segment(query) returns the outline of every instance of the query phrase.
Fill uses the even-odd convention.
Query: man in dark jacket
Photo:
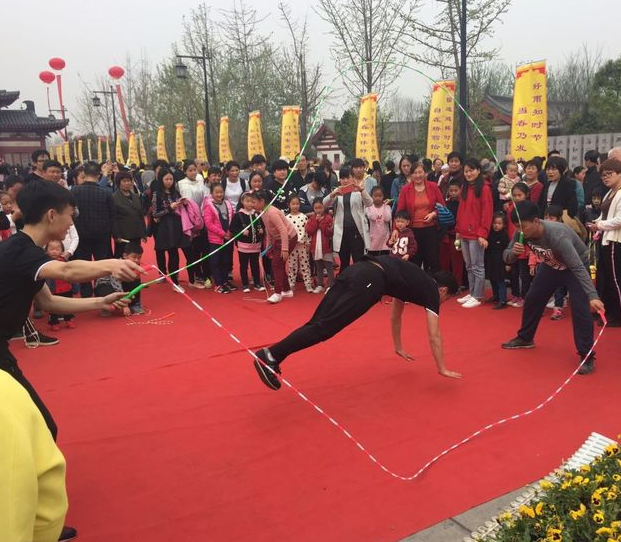
[[[79,244],[74,258],[88,261],[108,259],[112,256],[110,240],[115,213],[115,206],[111,194],[106,190],[98,186],[100,167],[96,162],[87,162],[84,167],[85,181],[82,185],[75,187],[72,192],[75,198],[78,214],[74,222],[79,235]],[[91,282],[80,284],[81,297],[91,297],[93,293]]]
[[[585,198],[585,205],[592,205],[592,196],[594,191],[599,190],[603,195],[606,191],[606,188],[603,183],[597,168],[597,164],[599,153],[594,150],[588,150],[584,156],[584,162],[587,169],[584,179],[583,185]]]
[[[277,196],[273,203],[275,207],[285,212],[288,212],[288,202],[291,196],[298,194],[290,179],[285,185],[289,169],[288,163],[284,160],[275,160],[272,166],[272,172],[273,176],[271,180],[264,182],[264,188]]]

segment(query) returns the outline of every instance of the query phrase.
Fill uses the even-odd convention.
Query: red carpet
[[[248,355],[166,284],[144,290],[143,303],[157,318],[174,311],[171,326],[129,325],[122,317],[104,319],[94,314],[78,316],[78,329],[60,331],[61,345],[30,350],[14,341],[12,350],[54,414],[60,428],[59,444],[68,459],[69,523],[79,529],[82,542],[135,541],[345,541],[368,542],[394,541],[545,475],[573,452],[592,430],[613,437],[619,433],[621,329],[607,329],[598,349],[597,371],[589,377],[577,377],[556,401],[527,419],[504,425],[447,456],[414,482],[399,482],[381,471],[327,421],[287,389],[272,393],[259,382]],[[569,318],[559,322],[542,321],[535,350],[512,352],[500,350],[500,343],[514,336],[521,312],[514,308],[499,313],[487,307],[465,311],[452,300],[442,306],[442,325],[449,368],[464,372],[462,381],[440,378],[434,371],[421,308],[407,306],[405,316],[405,346],[418,360],[409,364],[392,354],[388,320],[390,306],[379,305],[333,340],[291,357],[283,366],[284,375],[340,422],[390,468],[408,476],[444,448],[486,424],[532,406],[549,395],[576,366]],[[320,298],[303,292],[275,307],[243,298],[266,299],[260,294],[219,296],[208,290],[189,292],[251,347],[271,343],[309,317]]]

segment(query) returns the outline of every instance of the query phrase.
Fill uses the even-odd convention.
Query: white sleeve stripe
[[[43,267],[44,267],[55,260],[50,260],[44,263],[40,266],[35,274],[34,280],[36,281],[39,280],[39,275]]]

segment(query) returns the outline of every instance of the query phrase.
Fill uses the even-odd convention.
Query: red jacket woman
[[[419,265],[424,266],[425,270],[431,273],[439,271],[439,243],[436,204],[445,205],[445,201],[437,184],[429,181],[422,164],[416,163],[412,167],[409,183],[402,188],[397,205],[397,211],[407,211],[409,215],[410,227],[413,231],[418,245],[418,252],[412,260]]]
[[[317,237],[316,233],[319,229],[321,232],[321,246],[323,254],[328,254],[332,252],[331,241],[333,234],[333,218],[328,214],[322,215],[321,220],[318,220],[317,215],[313,213],[309,218],[306,224],[305,228],[311,240],[310,249],[310,253],[311,255],[315,254]]]

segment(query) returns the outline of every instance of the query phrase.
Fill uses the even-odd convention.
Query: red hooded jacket
[[[493,203],[491,189],[487,184],[484,184],[480,197],[475,197],[474,190],[474,186],[466,183],[462,189],[467,191],[467,198],[460,200],[456,221],[456,231],[462,239],[471,240],[475,240],[479,237],[488,238],[492,220],[493,212]]]

